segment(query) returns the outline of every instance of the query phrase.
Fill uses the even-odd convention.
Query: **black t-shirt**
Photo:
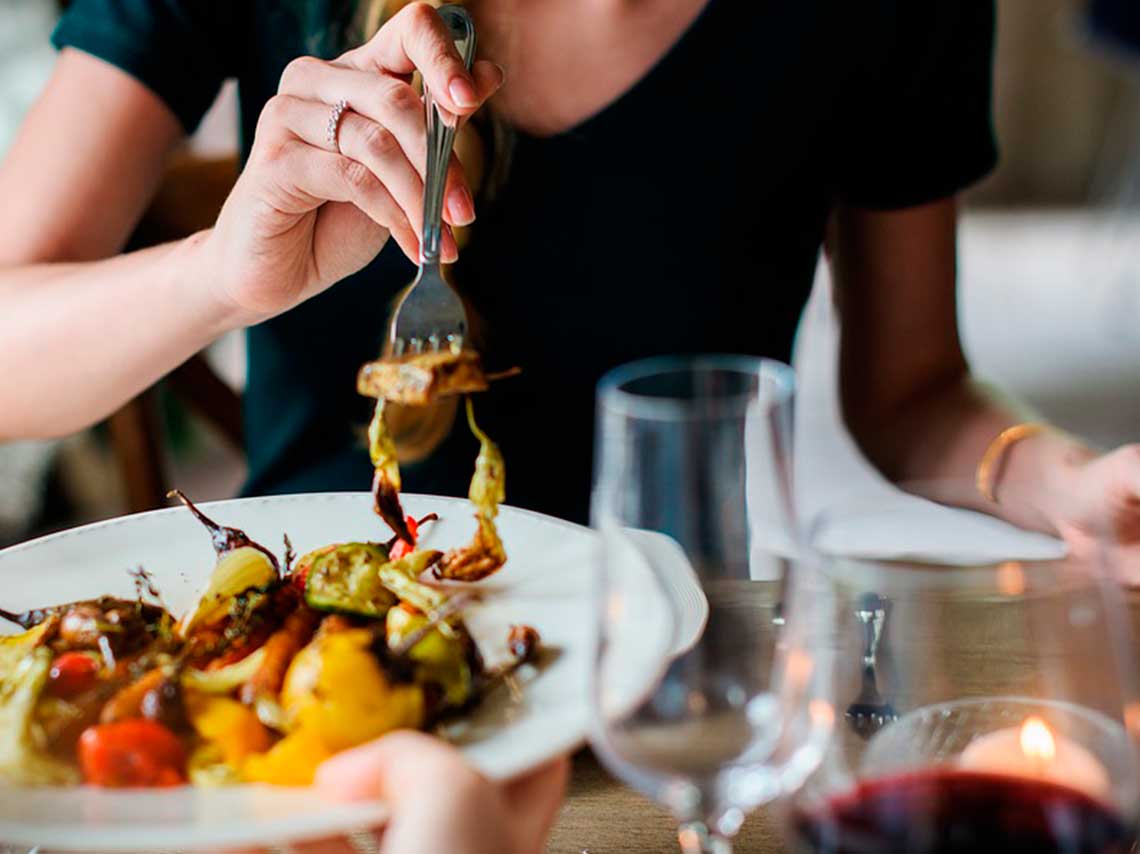
[[[620,98],[570,131],[546,138],[516,135],[507,182],[492,202],[484,199],[456,275],[488,323],[488,365],[523,367],[523,376],[501,382],[477,403],[480,423],[505,451],[509,502],[581,521],[586,515],[591,469],[594,385],[604,371],[630,359],[666,353],[739,352],[788,359],[797,322],[811,285],[827,213],[838,200],[869,208],[901,208],[949,196],[991,170],[996,158],[990,115],[993,0],[821,0],[745,5],[729,0],[712,1],[661,61]],[[248,330],[249,364],[246,410],[250,479],[246,490],[254,493],[368,488],[370,468],[358,428],[367,421],[370,403],[354,393],[355,369],[376,354],[391,297],[412,279],[414,268],[392,241],[366,269],[288,313]],[[285,63],[299,55],[336,56],[348,11],[335,0],[75,0],[53,36],[56,45],[79,48],[117,65],[157,92],[192,130],[226,76],[238,79],[245,151],[263,103],[274,93]],[[428,462],[404,468],[406,490],[465,494],[475,450],[461,418],[451,437]]]

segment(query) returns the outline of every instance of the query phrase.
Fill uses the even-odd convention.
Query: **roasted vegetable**
[[[47,693],[59,698],[68,699],[93,688],[97,680],[101,665],[100,659],[87,652],[67,651],[55,658],[49,672],[49,678],[46,688]]]
[[[275,572],[279,570],[278,562],[273,553],[253,540],[243,530],[219,525],[200,511],[181,490],[174,489],[167,494],[167,498],[177,498],[210,533],[212,544],[218,559],[230,552],[247,547],[260,551],[274,568]]]
[[[429,615],[443,607],[448,597],[443,591],[419,582],[417,578],[422,570],[412,572],[418,564],[425,568],[439,558],[439,552],[414,552],[405,558],[380,567],[377,573],[381,583],[404,602]]]
[[[154,720],[174,730],[186,729],[187,722],[181,687],[181,678],[174,667],[164,665],[151,670],[122,689],[106,703],[100,716],[100,723],[104,724],[135,718],[145,718]]]
[[[78,750],[79,763],[86,782],[105,787],[161,787],[181,785],[186,782],[186,755],[182,742],[168,728],[153,720],[138,718],[90,727],[80,736]]]
[[[187,762],[187,776],[190,783],[195,786],[211,788],[239,784],[243,781],[241,770],[225,762],[218,747],[210,743],[204,743],[197,746],[191,753]]]
[[[287,786],[306,786],[312,783],[318,766],[333,755],[333,751],[327,746],[318,734],[303,728],[287,736],[265,753],[251,756],[242,765],[242,777],[248,781]]]
[[[375,511],[391,528],[399,539],[410,542],[414,539],[407,527],[399,496],[401,481],[395,444],[388,431],[384,416],[385,400],[381,397],[377,401],[368,431],[370,457],[374,468],[372,491]]]
[[[388,549],[388,555],[390,560],[397,560],[406,556],[414,551],[418,537],[419,522],[413,517],[409,515],[405,519],[405,523],[412,540],[404,540],[396,537]]]
[[[302,557],[297,566],[306,573],[305,601],[310,607],[318,610],[347,613],[368,617],[382,617],[397,599],[379,582],[377,570],[388,562],[388,554],[382,546],[370,543],[345,543],[319,549]]]
[[[237,701],[226,697],[201,695],[190,699],[187,705],[191,724],[200,737],[217,748],[222,761],[238,770],[247,757],[267,751],[273,744],[273,735],[259,720],[253,710]]]
[[[422,684],[434,684],[442,687],[446,704],[453,707],[462,707],[472,696],[473,677],[468,660],[466,638],[453,629],[446,637],[437,625],[428,630],[406,653],[413,662],[416,680]],[[387,643],[392,650],[402,650],[407,639],[415,632],[428,626],[430,619],[422,614],[413,614],[402,608],[393,608],[387,613],[386,628]]]
[[[373,634],[364,628],[329,632],[322,629],[310,643],[297,654],[287,672],[281,695],[282,707],[294,730],[304,730],[316,736],[332,752],[364,743],[394,729],[420,727],[424,720],[424,693],[419,685],[395,683],[372,650]]]
[[[282,627],[275,632],[261,649],[261,662],[241,687],[241,698],[243,702],[256,706],[267,698],[276,700],[280,692],[288,667],[297,653],[311,640],[320,618],[316,612],[305,606],[301,606],[287,617]]]
[[[198,628],[218,621],[229,615],[234,598],[251,589],[266,588],[280,576],[278,560],[269,550],[252,540],[241,530],[220,525],[206,516],[179,490],[172,490],[167,497],[177,497],[208,530],[218,561],[205,588],[199,596],[195,605],[178,623],[179,636],[187,637]]]
[[[8,680],[25,657],[38,647],[43,646],[48,637],[49,624],[45,622],[40,625],[31,627],[25,632],[15,635],[0,636],[0,681]]]
[[[264,587],[277,579],[277,568],[259,549],[246,546],[226,553],[220,558],[195,605],[178,623],[178,633],[186,638],[199,627],[209,625],[229,615],[234,599],[249,590]]]
[[[182,682],[184,687],[201,694],[227,694],[234,691],[254,677],[266,658],[266,648],[264,646],[238,661],[220,668],[206,670],[189,668],[182,673]]]
[[[364,365],[358,374],[357,389],[360,394],[410,406],[425,406],[442,396],[485,391],[488,387],[488,379],[484,373],[479,355],[475,350],[464,349],[456,351],[446,350],[426,352],[371,362]]]
[[[45,626],[48,633],[46,638],[57,651],[78,650],[107,650],[117,655],[139,649],[159,637],[170,618],[164,609],[154,605],[111,597],[102,597],[98,599],[80,601],[52,607],[32,609],[18,614],[0,609],[0,617],[23,627]]]
[[[53,658],[52,650],[40,645],[45,635],[45,627],[41,626],[16,636],[0,638],[0,782],[11,785],[33,786],[77,783],[78,776],[71,767],[50,756],[35,736],[34,718],[36,706],[48,677]]]
[[[436,577],[466,581],[477,581],[497,571],[506,562],[506,553],[495,526],[499,506],[505,499],[505,463],[499,448],[478,426],[475,420],[472,401],[467,399],[467,416],[470,429],[480,442],[480,450],[469,489],[469,497],[476,510],[477,529],[471,544],[448,552],[435,568]]]

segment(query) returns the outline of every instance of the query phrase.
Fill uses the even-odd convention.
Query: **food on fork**
[[[365,364],[358,374],[357,389],[363,395],[409,406],[426,406],[439,397],[485,391],[488,387],[488,379],[483,370],[481,358],[476,351],[469,349],[454,351],[449,349],[408,355],[400,358],[382,359]]]
[[[467,416],[470,429],[480,441],[481,446],[469,491],[469,498],[476,509],[477,528],[473,540],[465,547],[448,552],[433,570],[436,577],[475,582],[497,571],[506,562],[506,554],[494,522],[500,504],[505,498],[505,464],[498,446],[476,425],[471,398],[467,399]]]
[[[411,543],[414,538],[407,525],[399,499],[401,484],[396,446],[385,424],[385,406],[390,402],[405,405],[428,405],[440,397],[485,390],[489,380],[515,374],[514,370],[491,377],[484,374],[479,353],[468,349],[434,351],[370,362],[358,374],[358,392],[378,398],[368,430],[370,456],[374,467],[373,491],[375,511],[393,528],[400,542]],[[506,562],[506,554],[494,522],[499,506],[505,499],[505,463],[499,448],[475,422],[472,399],[467,397],[467,418],[469,427],[481,444],[469,490],[469,497],[476,510],[477,529],[468,546],[447,552],[434,568],[435,577],[475,582],[497,571]]]

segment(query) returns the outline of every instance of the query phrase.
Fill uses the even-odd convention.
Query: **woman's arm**
[[[416,258],[421,228],[425,134],[422,102],[406,79],[420,69],[444,110],[461,117],[471,115],[502,83],[502,70],[482,60],[467,72],[441,19],[426,3],[410,3],[370,41],[332,62],[303,57],[288,65],[277,93],[262,111],[248,163],[212,229],[184,241],[106,260],[120,251],[158,183],[165,158],[181,134],[176,118],[158,98],[126,73],[80,52],[65,50],[50,84],[32,112],[0,174],[0,337],[0,440],[67,433],[106,415],[224,331],[255,323],[291,308],[365,266],[393,236],[407,254]],[[473,202],[457,160],[449,173],[444,219],[454,225],[474,220]],[[331,141],[325,130],[333,104],[344,97],[350,104]],[[456,257],[455,241],[447,234],[442,245],[445,260]]]
[[[948,199],[913,208],[882,213],[840,207],[829,228],[828,247],[842,322],[841,393],[847,424],[864,452],[889,479],[905,483],[932,498],[990,513],[1024,527],[1069,536],[1075,527],[1098,529],[1107,521],[1116,478],[1129,478],[1120,461],[1135,454],[1127,448],[1098,463],[1098,454],[1079,440],[1054,430],[1041,433],[1011,445],[999,470],[997,503],[986,500],[974,487],[975,472],[987,448],[1005,428],[1028,419],[1027,413],[971,377],[959,341],[956,305],[956,204]]]
[[[0,272],[0,439],[63,434],[106,415],[221,332],[221,315],[207,324],[212,307],[194,287],[193,253],[166,246],[102,262],[120,251],[160,182],[165,159],[183,133],[175,117],[153,93],[118,69],[83,53],[65,49],[44,92],[30,113],[0,171]],[[184,306],[185,312],[168,310],[171,305]]]
[[[103,418],[227,330],[239,325],[236,312],[214,297],[203,281],[202,234],[195,238],[94,262],[30,264],[0,272],[0,439],[65,435]]]

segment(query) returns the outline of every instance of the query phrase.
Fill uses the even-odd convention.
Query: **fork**
[[[426,112],[427,154],[425,171],[423,237],[420,262],[417,276],[396,307],[389,340],[390,351],[393,356],[441,349],[445,343],[454,353],[462,349],[467,331],[467,313],[461,298],[442,276],[440,266],[441,217],[444,191],[457,123],[454,117],[442,113],[436,105],[426,84],[423,98]],[[476,35],[473,21],[467,10],[455,5],[444,5],[437,10],[450,31],[466,67],[471,68],[476,46]]]
[[[886,702],[879,691],[876,678],[877,653],[887,615],[887,600],[875,593],[866,593],[859,597],[855,613],[863,628],[864,642],[862,665],[862,683],[860,693],[846,711],[846,716],[853,730],[863,738],[868,739],[888,724],[897,720],[898,714],[890,703]]]

